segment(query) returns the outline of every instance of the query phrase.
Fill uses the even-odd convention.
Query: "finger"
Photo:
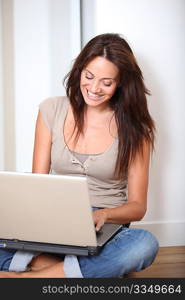
[[[96,225],[96,231],[99,231],[104,224],[105,223],[101,220],[99,220]]]

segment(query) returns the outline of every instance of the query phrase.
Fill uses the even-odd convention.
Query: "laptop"
[[[87,181],[86,176],[79,176],[25,173],[1,171],[0,174],[0,248],[35,251],[62,254],[83,255],[81,256],[96,255],[103,246],[121,229],[122,225],[112,224],[105,224],[100,231],[96,233],[92,215],[92,209],[90,203]]]

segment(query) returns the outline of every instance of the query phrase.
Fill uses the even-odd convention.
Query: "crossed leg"
[[[1,271],[0,274],[0,278],[6,278],[4,277],[15,278],[65,278],[65,274],[63,268],[64,262],[60,259],[46,254],[42,254],[32,259],[32,260],[30,264],[29,263],[30,271],[20,272],[14,272],[10,271],[10,272],[5,271]]]

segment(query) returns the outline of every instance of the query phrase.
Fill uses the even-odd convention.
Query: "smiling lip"
[[[91,92],[87,90],[87,95],[90,100],[97,100],[101,99],[103,95],[98,95]]]

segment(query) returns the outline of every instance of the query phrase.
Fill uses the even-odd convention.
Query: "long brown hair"
[[[115,176],[121,179],[127,174],[130,162],[132,162],[139,151],[142,155],[143,143],[148,142],[154,149],[154,135],[155,127],[154,122],[151,117],[148,110],[147,103],[146,94],[150,94],[144,84],[143,76],[132,51],[126,40],[117,34],[108,33],[99,35],[90,40],[78,56],[75,61],[71,71],[65,76],[64,81],[66,84],[66,92],[72,106],[75,122],[75,128],[77,128],[77,138],[83,132],[85,104],[80,88],[80,78],[82,70],[86,67],[88,63],[92,61],[95,57],[100,56],[104,57],[116,65],[119,70],[119,81],[118,86],[113,96],[110,100],[110,105],[115,114],[115,118],[118,130],[118,136],[119,142],[118,149],[118,153],[115,170]]]

